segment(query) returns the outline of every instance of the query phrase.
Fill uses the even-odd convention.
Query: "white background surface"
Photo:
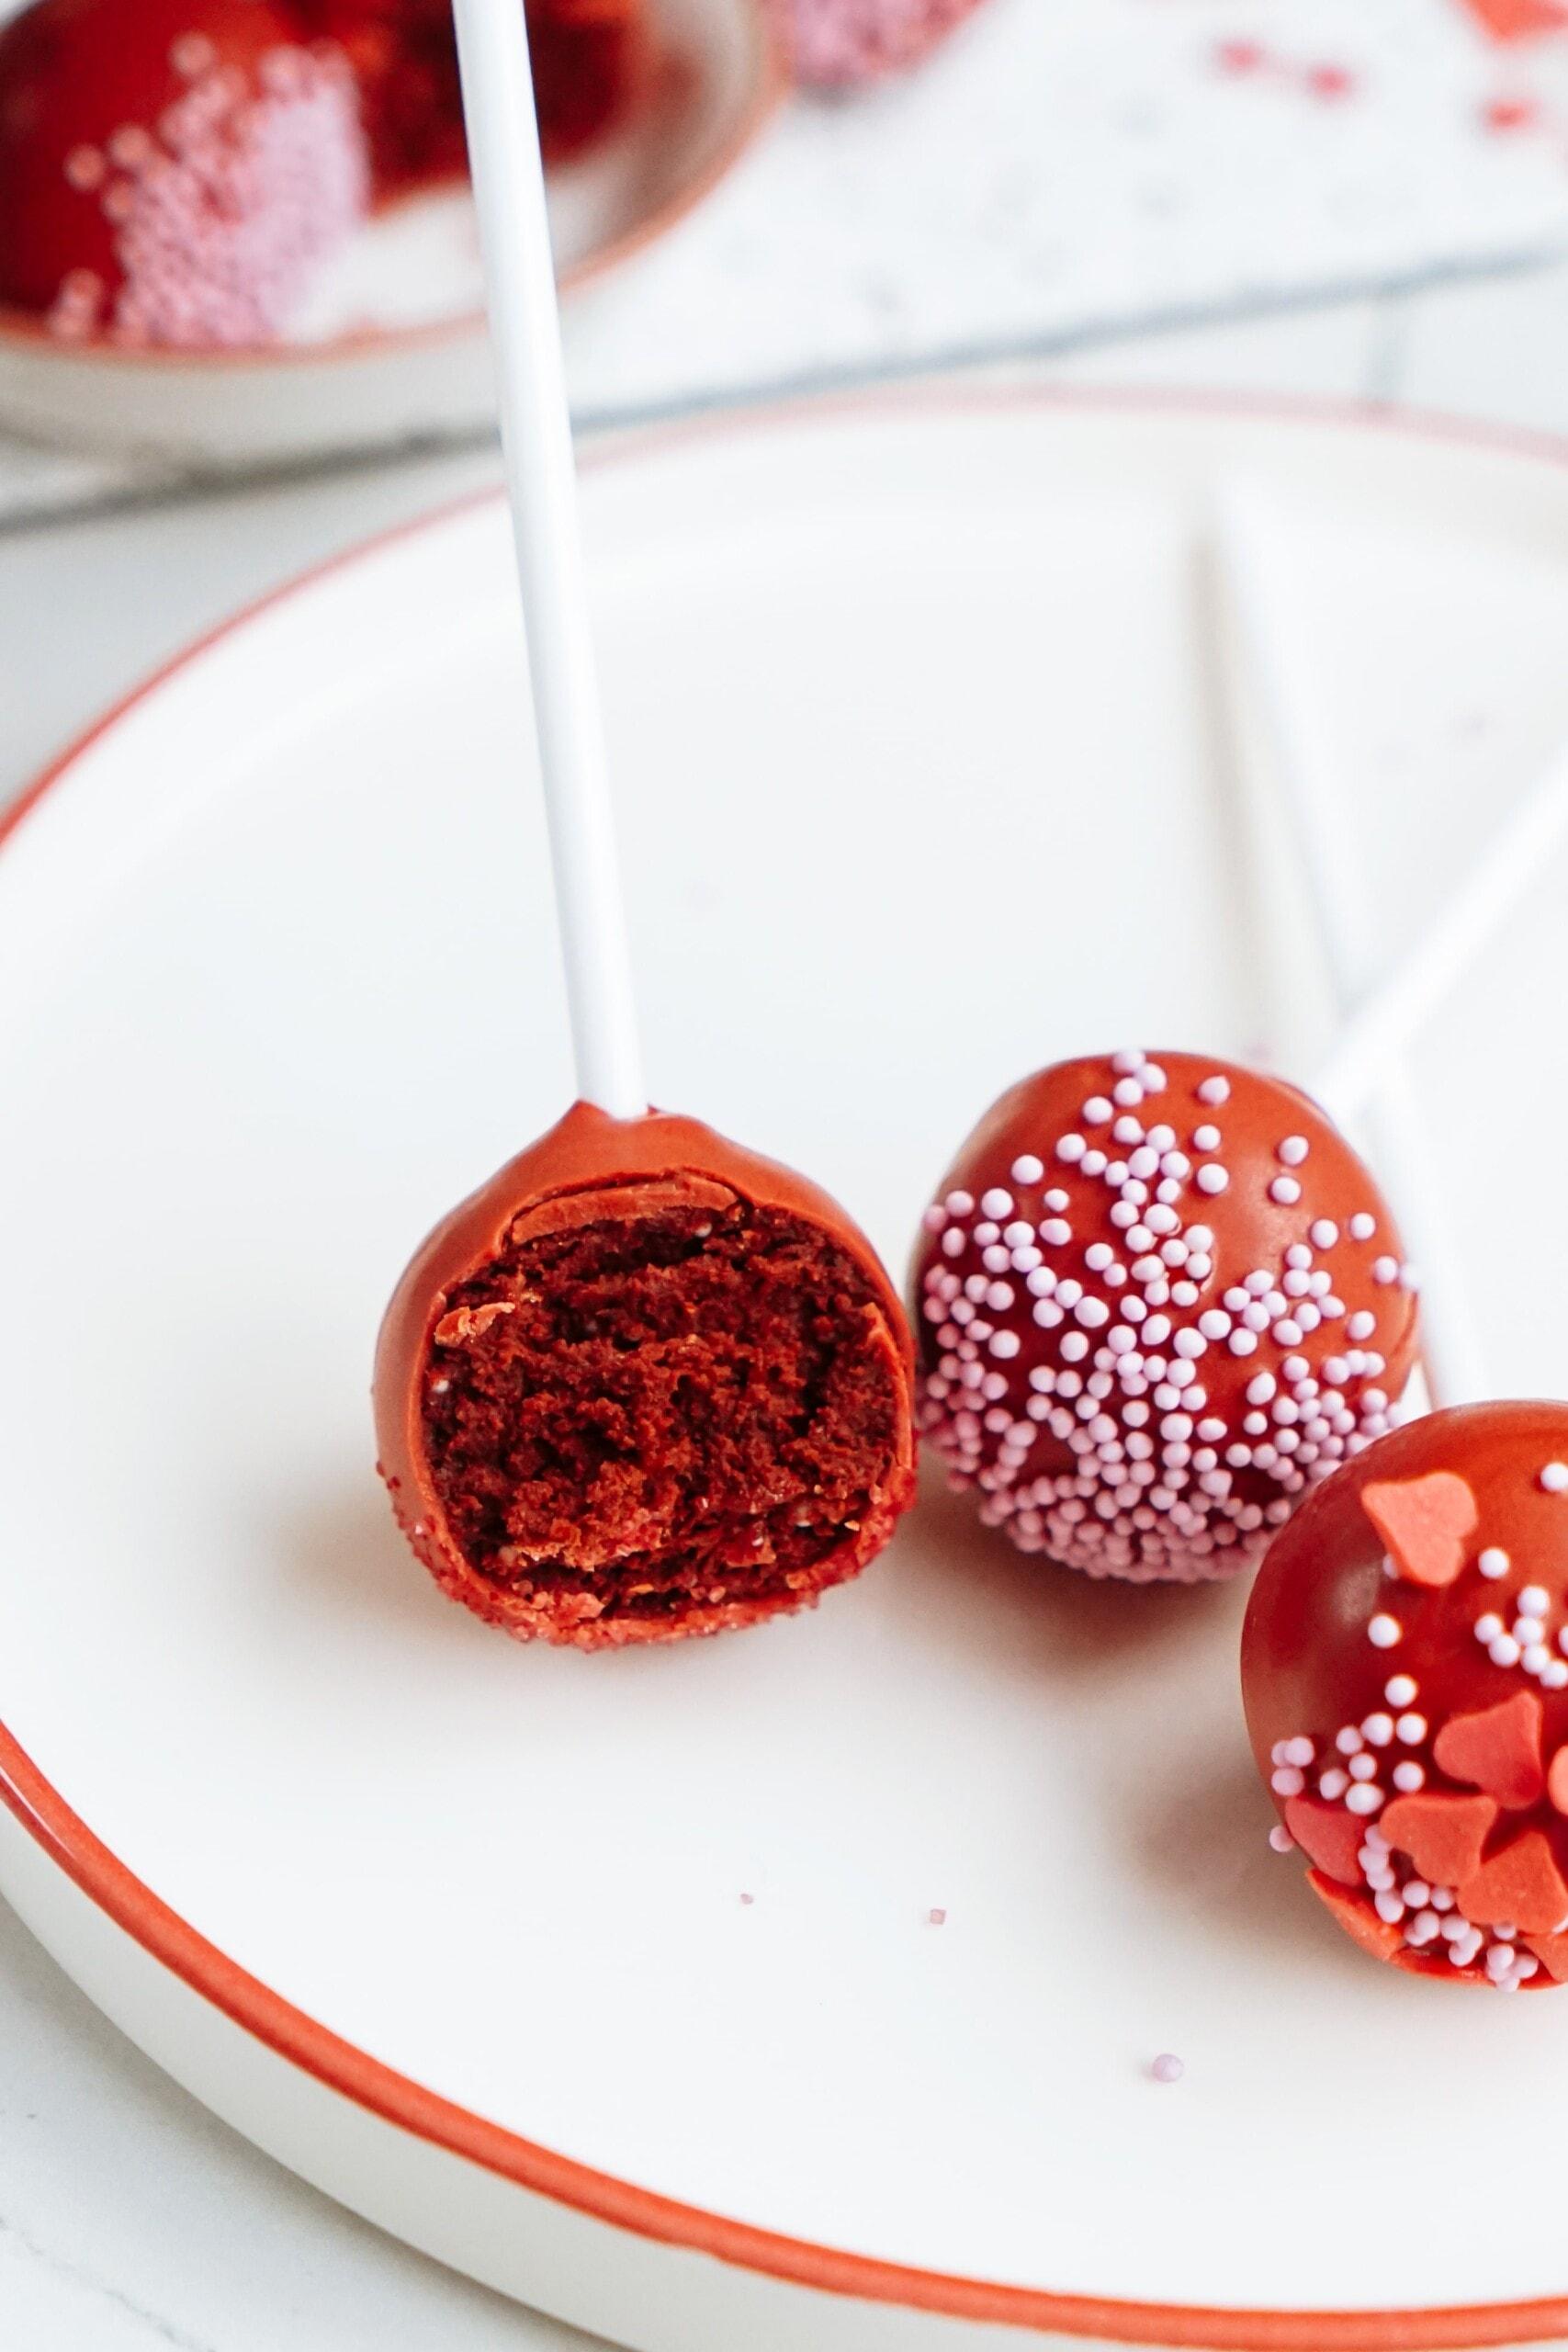
[[[0,2339],[28,2352],[559,2352],[574,2339],[439,2270],[351,2220],[251,2151],[168,2084],[87,2007],[8,1915],[0,1914]],[[489,458],[467,456],[28,528],[0,534],[0,797],[20,785],[51,749],[196,631],[315,558],[491,476]],[[1542,271],[1490,285],[1331,306],[1210,331],[1130,339],[1051,368],[1057,381],[1202,384],[1403,403],[1568,435],[1568,272]]]

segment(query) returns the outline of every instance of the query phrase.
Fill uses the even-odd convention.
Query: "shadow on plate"
[[[1237,1730],[1237,1752],[1213,1738],[1181,1755],[1168,1779],[1130,1824],[1136,1867],[1163,1889],[1175,1910],[1192,1916],[1201,1934],[1225,1946],[1243,1942],[1251,1954],[1294,1968],[1327,1969],[1365,1989],[1373,1966],[1341,1932],[1306,1884],[1303,1856],[1276,1854],[1267,1842],[1276,1816]]]
[[[1022,1555],[1003,1533],[980,1525],[972,1497],[950,1490],[941,1472],[928,1461],[922,1471],[919,1501],[902,1530],[887,1569],[897,1583],[900,1608],[947,1645],[968,1643],[992,1663],[1005,1661],[1009,1678],[1043,1676],[1057,1683],[1103,1676],[1108,1668],[1146,1669],[1150,1658],[1224,1642],[1238,1622],[1244,1593],[1235,1582],[1195,1586],[1141,1585],[1088,1577],[1039,1555]]]
[[[277,1550],[282,1574],[307,1589],[317,1604],[360,1620],[416,1625],[423,1636],[448,1621],[459,1628],[468,1621],[478,1633],[486,1630],[442,1595],[413,1555],[396,1525],[384,1489],[371,1474],[317,1497],[294,1521],[280,1529]]]

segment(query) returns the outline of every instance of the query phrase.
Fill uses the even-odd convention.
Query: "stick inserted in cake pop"
[[[593,1649],[716,1632],[797,1609],[866,1566],[913,1498],[912,1348],[899,1302],[868,1241],[821,1190],[692,1120],[649,1112],[642,1085],[576,506],[575,480],[524,15],[516,0],[457,0],[460,54],[580,1091],[574,1108],[436,1227],[403,1274],[382,1325],[374,1382],[379,1465],[409,1543],[446,1591],[512,1634]]]
[[[1263,719],[1266,760],[1289,820],[1299,872],[1306,885],[1339,1016],[1350,1017],[1378,978],[1376,948],[1381,931],[1358,834],[1329,786],[1329,757],[1322,740],[1320,682],[1307,678],[1280,626],[1271,549],[1254,498],[1234,485],[1218,499],[1211,545],[1220,610]],[[1403,1057],[1386,1050],[1377,1057],[1376,1101],[1371,1107],[1381,1170],[1400,1213],[1407,1241],[1424,1273],[1423,1354],[1440,1402],[1485,1394],[1485,1374],[1468,1300],[1454,1268],[1459,1261],[1432,1179],[1434,1160],[1416,1089]]]
[[[1476,961],[1568,840],[1568,747],[1558,752],[1508,818],[1499,825],[1453,892],[1411,949],[1350,1017],[1323,1078],[1325,1100],[1348,1105],[1367,1098],[1390,1059],[1404,1050],[1450,993],[1461,984]]]
[[[970,1134],[928,1206],[912,1272],[919,1330],[919,1426],[959,1487],[978,1489],[981,1517],[1020,1544],[1099,1577],[1190,1581],[1230,1574],[1256,1560],[1310,1490],[1393,1428],[1416,1357],[1416,1283],[1392,1209],[1335,1123],[1356,1115],[1568,829],[1568,760],[1551,769],[1405,957],[1359,1007],[1309,1095],[1274,1078],[1208,1057],[1134,1050],[1054,1064],[1008,1091]]]
[[[498,386],[501,432],[507,475],[580,1097],[620,1118],[647,1110],[578,510],[577,487],[541,157],[524,10],[512,0],[455,0],[464,107]]]

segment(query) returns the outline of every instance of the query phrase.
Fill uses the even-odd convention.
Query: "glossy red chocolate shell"
[[[977,1494],[981,1518],[1020,1544],[1096,1576],[1198,1581],[1249,1566],[1312,1485],[1385,1430],[1415,1362],[1416,1306],[1399,1238],[1373,1177],[1320,1108],[1296,1088],[1213,1057],[1130,1051],[1055,1064],[1010,1089],[981,1120],[934,1192],[911,1271],[919,1356],[919,1424],[959,1486]]]

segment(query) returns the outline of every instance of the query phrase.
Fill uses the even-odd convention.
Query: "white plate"
[[[265,608],[156,684],[65,763],[0,855],[0,1474],[7,1570],[0,1581],[1,1886],[96,2001],[202,2099],[332,2194],[481,2279],[651,2352],[900,2352],[995,2342],[994,2323],[1066,2341],[1326,2348],[1516,2342],[1568,2329],[1559,2177],[1568,2007],[1431,1989],[1368,1964],[1269,1849],[1234,1689],[1239,1591],[1123,1592],[1022,1561],[934,1488],[888,1557],[809,1617],[700,1646],[590,1659],[511,1646],[442,1600],[402,1550],[373,1475],[366,1385],[377,1317],[407,1251],[434,1215],[561,1107],[568,1081],[539,815],[525,741],[505,527],[488,503],[371,550]],[[1568,725],[1568,469],[1542,453],[1320,418],[948,398],[738,422],[593,469],[587,522],[657,1092],[826,1180],[897,1261],[946,1152],[1001,1081],[1066,1048],[1130,1040],[1312,1049],[1286,923],[1246,922],[1248,876],[1206,711],[1194,553],[1211,486],[1244,473],[1292,534],[1299,613],[1393,945]],[[1490,1100],[1519,1110],[1538,1159],[1568,1154],[1558,1068],[1562,878],[1546,876],[1506,949],[1446,1022],[1429,1069],[1457,1200],[1508,1213]],[[1531,1283],[1488,1285],[1488,1331],[1506,1385],[1551,1385],[1561,1349],[1520,1303],[1568,1280],[1568,1225],[1530,1234]],[[1147,2078],[1161,2049],[1187,2061],[1179,2087]],[[1466,1216],[1483,1277],[1498,1228]]]
[[[255,464],[366,448],[486,425],[494,409],[472,207],[465,188],[412,198],[372,220],[331,269],[290,343],[239,353],[163,353],[67,345],[17,312],[0,311],[0,427],[102,456],[160,459],[189,466]],[[593,300],[591,288],[678,223],[737,162],[783,92],[784,72],[761,0],[651,0],[661,60],[654,97],[587,157],[550,173],[552,232],[562,287]]]

